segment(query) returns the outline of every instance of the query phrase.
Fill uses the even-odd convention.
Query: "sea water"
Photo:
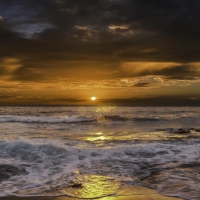
[[[154,188],[161,194],[169,196],[177,196],[186,199],[200,199],[200,107],[124,107],[80,106],[68,107],[54,106],[12,107],[7,106],[5,107],[0,107],[0,166],[12,166],[22,170],[22,173],[13,174],[7,178],[0,180],[0,196],[7,196],[11,195],[20,196],[57,196],[64,195],[81,198],[93,198],[111,195],[133,195],[134,191],[122,189],[134,186],[142,186]]]

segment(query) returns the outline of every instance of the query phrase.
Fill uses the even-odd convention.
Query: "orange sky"
[[[101,104],[128,104],[139,105],[141,101],[143,105],[154,104],[165,101],[170,105],[184,98],[185,104],[192,105],[197,103],[200,98],[200,48],[199,7],[198,1],[176,1],[170,0],[161,4],[157,1],[117,0],[102,0],[90,1],[75,0],[29,1],[21,0],[10,1],[2,0],[0,10],[0,104],[31,104],[74,104],[88,104],[92,105]],[[97,96],[97,101],[91,101],[91,96]]]

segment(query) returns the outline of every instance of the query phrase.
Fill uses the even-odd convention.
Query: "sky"
[[[104,104],[143,105],[200,105],[200,4],[200,0],[68,0],[0,0],[0,105],[11,104],[35,105],[39,104],[88,105]],[[96,97],[96,101],[91,101],[92,96]]]

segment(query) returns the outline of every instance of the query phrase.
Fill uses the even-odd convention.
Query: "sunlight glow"
[[[91,97],[91,100],[94,101],[96,100],[96,97]]]
[[[110,139],[104,136],[100,136],[98,137],[90,137],[86,139],[89,141],[97,141],[100,140],[98,141],[103,140],[101,141],[105,140]]]

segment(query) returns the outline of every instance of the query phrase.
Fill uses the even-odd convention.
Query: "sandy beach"
[[[135,190],[135,195],[125,196],[111,196],[100,198],[97,199],[101,200],[182,200],[179,198],[164,196],[159,194],[154,190],[148,188],[135,186],[137,187],[132,188]],[[40,196],[34,197],[23,197],[7,196],[9,197],[4,197],[0,198],[0,200],[78,200],[81,198],[65,197],[67,196],[57,197],[38,197]],[[85,198],[91,200],[95,198]]]
[[[147,195],[143,194],[145,195],[124,196],[114,197],[107,197],[101,198],[98,200],[181,200],[178,198],[168,197],[157,194]],[[2,200],[78,200],[77,198],[63,197],[2,197],[4,198],[0,198]]]
[[[113,197],[107,197],[101,198],[98,200],[180,200],[179,198],[169,197],[163,196],[158,194],[146,195],[145,194],[143,195],[125,196]],[[14,197],[10,196],[12,197],[6,197],[0,198],[2,200],[78,200],[77,198],[63,197]]]

